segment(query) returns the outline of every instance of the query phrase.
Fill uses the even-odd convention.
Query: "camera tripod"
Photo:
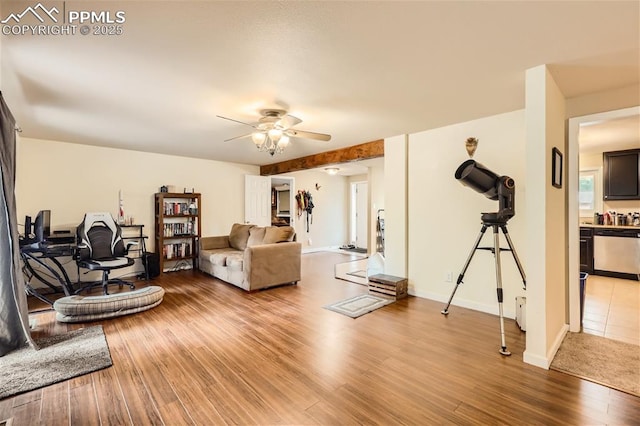
[[[500,251],[511,251],[523,281],[524,286],[526,289],[526,280],[525,273],[514,248],[507,229],[507,220],[497,218],[495,214],[486,213],[482,215],[482,226],[480,232],[459,276],[455,286],[446,306],[440,313],[447,315],[453,298],[459,286],[463,281],[464,275],[467,270],[476,250],[489,250],[494,254],[495,262],[497,290],[497,296],[498,300],[501,338],[501,348],[499,352],[503,355],[508,356],[512,354],[507,350],[505,339],[503,309],[503,296],[500,255]],[[489,227],[493,227],[494,243],[493,247],[478,247],[484,234]],[[499,230],[502,230],[509,247],[508,249],[500,248],[499,234]]]

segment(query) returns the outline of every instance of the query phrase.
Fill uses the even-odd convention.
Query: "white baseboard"
[[[301,250],[302,254],[312,253],[326,251],[333,251],[338,249],[340,247],[336,246],[328,246],[326,247],[308,247],[304,248]]]
[[[547,356],[550,365],[564,339],[564,338],[569,330],[569,324],[564,324],[561,328],[556,336],[552,345],[549,349]]]
[[[485,304],[476,302],[469,300],[461,299],[454,297],[451,305],[474,310],[498,316],[499,314],[498,303],[496,299],[495,304]],[[443,309],[449,298],[451,296],[438,293],[419,291],[415,293],[415,289],[409,289],[409,294],[419,297],[441,302],[443,303]],[[503,314],[505,318],[515,319],[515,302],[512,310],[506,305],[508,304],[503,303]]]
[[[543,368],[548,370],[553,359],[563,341],[565,336],[569,329],[569,324],[564,324],[560,329],[546,355],[547,356],[542,356],[538,354],[533,354],[525,350],[523,357],[523,361],[527,363],[538,367]]]
[[[550,361],[546,357],[535,354],[529,353],[531,351],[525,350],[523,354],[523,362],[545,369],[549,370]]]

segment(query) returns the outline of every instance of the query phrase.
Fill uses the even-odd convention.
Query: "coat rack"
[[[306,190],[298,190],[296,196],[298,217],[301,217],[303,213],[306,213],[306,230],[308,234],[310,230],[310,226],[313,222],[313,209],[315,206],[310,191]]]

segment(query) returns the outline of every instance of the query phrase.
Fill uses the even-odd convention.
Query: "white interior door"
[[[267,226],[271,225],[271,178],[267,176],[261,176],[245,175],[245,223],[249,223],[261,226]]]
[[[355,184],[355,211],[356,247],[366,249],[368,248],[368,182],[360,182]]]

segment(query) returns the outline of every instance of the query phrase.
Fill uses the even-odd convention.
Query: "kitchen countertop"
[[[581,222],[580,227],[590,228],[611,229],[640,229],[640,226],[632,226],[634,225],[628,226],[624,226],[604,225],[598,225],[592,224],[582,223]]]

